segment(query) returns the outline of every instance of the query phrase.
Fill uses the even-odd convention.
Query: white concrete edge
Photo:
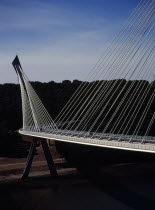
[[[77,142],[70,140],[63,140],[58,138],[54,138],[49,136],[45,136],[39,135],[35,133],[36,134],[30,134],[23,131],[24,132],[20,131],[18,132],[23,135],[35,137],[47,139],[56,141],[60,141],[65,142],[84,145],[94,146],[107,148],[116,149],[122,150],[135,151],[140,152],[151,153],[155,153],[155,150],[143,149],[141,149],[126,147],[113,146],[109,145],[103,145],[84,142],[75,141]],[[132,146],[135,143],[131,143]],[[48,135],[47,133],[46,135]],[[125,144],[124,142],[123,144]]]

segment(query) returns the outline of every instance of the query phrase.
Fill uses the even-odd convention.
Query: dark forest
[[[22,142],[17,130],[22,127],[22,106],[21,99],[20,88],[18,84],[1,84],[0,87],[0,141],[0,154],[1,156],[5,155],[10,156],[19,154],[21,155],[25,155],[29,147],[30,144]],[[72,82],[68,80],[65,80],[61,83],[57,83],[53,81],[47,83],[35,82],[30,82],[48,111],[54,120],[59,113],[76,90],[80,85],[82,81],[75,80]],[[148,102],[149,99],[154,92],[154,82],[150,83],[146,81],[129,81],[127,84],[127,80],[117,80],[117,84],[121,84],[111,99],[107,108],[112,105],[115,100],[123,88],[123,91],[119,98],[118,102],[115,105],[107,118],[107,123],[111,115],[115,112],[118,105],[119,101],[121,101],[124,95],[127,91],[130,86],[132,86],[131,92],[129,95],[136,91],[138,84],[142,92],[140,94],[139,90],[135,96],[136,103],[138,103],[139,99],[143,97],[143,93],[146,89],[150,89],[146,96],[138,116],[135,122],[136,124],[139,119]],[[140,135],[144,135],[143,133],[150,121],[150,117],[155,111],[155,105],[154,100],[151,105],[150,109],[142,127],[140,131]],[[127,112],[130,110],[132,115],[136,106],[136,105],[131,109],[129,105]],[[149,134],[155,136],[154,126],[154,124]],[[89,85],[92,85],[92,98],[96,89],[94,89],[93,82]],[[122,107],[128,103],[128,96],[124,102],[123,101]],[[109,81],[99,81],[96,83],[100,83],[104,82],[105,84]],[[100,106],[98,112],[103,108]],[[115,118],[111,125],[112,127],[115,120]],[[106,124],[106,123],[101,128],[102,130]],[[107,113],[106,109],[103,115]],[[133,123],[133,130],[135,126]],[[112,81],[116,83],[116,80]],[[122,121],[119,125],[121,126]],[[106,102],[103,104],[103,107]],[[102,97],[104,98],[104,94]],[[118,117],[116,114],[116,118]],[[131,133],[132,135],[132,128]]]
[[[0,156],[15,156],[17,155],[22,156],[27,154],[27,149],[29,148],[29,144],[21,141],[21,138],[17,132],[18,129],[22,127],[22,107],[20,90],[20,86],[17,84],[0,84]],[[76,80],[72,82],[68,80],[65,80],[61,83],[56,83],[53,81],[47,83],[35,82],[31,83],[40,98],[53,119],[55,118],[81,83],[80,81]]]

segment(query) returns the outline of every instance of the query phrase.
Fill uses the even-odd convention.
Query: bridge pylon
[[[34,131],[38,132],[44,129],[44,127],[51,129],[57,129],[57,128],[54,122],[51,118],[41,101],[31,85],[21,66],[18,56],[16,56],[12,63],[13,66],[17,74],[20,86],[21,92],[22,103],[23,123],[23,130],[28,129],[26,130]],[[30,172],[31,167],[32,163],[35,153],[38,142],[40,142],[43,149],[48,166],[52,177],[57,177],[57,173],[51,153],[48,145],[46,140],[45,139],[37,138],[33,137],[33,138],[29,152],[26,165],[22,178],[23,179],[27,178]],[[44,117],[43,115],[44,112]]]

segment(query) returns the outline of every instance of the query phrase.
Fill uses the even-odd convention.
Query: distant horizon
[[[40,81],[31,81],[30,79],[30,82],[34,83],[32,82],[46,83],[52,83],[50,82],[57,83],[62,83],[66,81],[68,81],[72,83],[77,80],[79,82],[84,82],[84,81],[76,79],[71,80],[67,79],[63,80],[59,82],[57,82],[53,80],[51,80],[46,82],[42,81],[44,82]],[[16,82],[18,83],[5,82],[7,83],[0,83],[0,85],[10,84],[14,84],[17,85],[20,83]],[[85,82],[87,82],[86,80]]]
[[[33,80],[35,81],[30,80],[31,83],[36,83],[34,82],[43,83],[52,83],[50,82],[57,83],[62,83],[68,81],[71,83],[75,83],[76,80],[81,83],[84,82],[94,82],[92,81],[87,81],[75,79],[72,80],[66,79],[59,82],[55,82],[57,81],[51,80],[46,82],[42,81],[44,82],[40,81]],[[133,79],[129,81],[137,81],[135,80],[140,81],[147,81],[151,84],[153,82],[155,82],[155,79],[151,81],[138,79],[134,80]],[[17,83],[5,82],[7,83],[0,83],[0,85],[5,85],[10,84],[19,85],[18,81]],[[113,79],[110,81],[119,80],[124,80],[128,81],[128,80],[120,78],[121,79]],[[107,80],[95,80],[98,81],[109,81]]]

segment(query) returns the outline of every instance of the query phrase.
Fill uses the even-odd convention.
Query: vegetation
[[[18,84],[1,84],[0,87],[0,150],[0,155],[12,155],[17,154],[20,147],[21,154],[25,154],[24,151],[27,151],[28,146],[27,144],[20,146],[21,145],[20,137],[16,131],[22,127],[22,112],[21,101],[20,88]],[[68,80],[66,80],[61,83],[56,83],[53,81],[46,83],[36,82],[32,82],[32,85],[41,99],[51,116],[54,120],[58,114],[82,82],[76,80],[72,82]],[[109,108],[113,103],[119,94],[119,99],[108,114],[106,119],[104,125],[101,126],[99,131],[102,131],[106,125],[106,124],[117,108],[119,101],[121,101],[126,91],[131,87],[132,87],[131,91],[129,92],[129,97],[127,97],[125,101],[122,103],[120,111],[127,104],[131,93],[135,92],[136,93],[135,97],[136,101],[134,106],[131,105],[134,104],[134,100],[128,107],[127,105],[126,113],[130,110],[131,114],[134,113],[135,108],[137,105],[145,90],[150,87],[150,90],[147,95],[141,108],[140,112],[137,116],[136,120],[132,127],[135,128],[135,124],[139,119],[150,97],[154,90],[154,84],[151,88],[149,83],[146,81],[136,81],[133,86],[133,80],[126,84],[126,80],[119,80],[117,84],[120,84],[118,90],[113,93],[110,102],[108,97],[100,107],[97,108],[97,113],[93,116],[91,124],[95,120],[98,113],[102,110],[103,106],[109,101],[107,106],[107,107],[98,120],[96,127],[102,122],[103,117],[107,112]],[[148,125],[150,121],[150,117],[155,111],[155,103],[153,102],[139,134],[144,135],[144,131]],[[91,93],[90,98],[94,96],[97,89],[97,82],[94,87],[93,81],[90,85],[91,87],[90,89]],[[119,111],[111,123],[109,130],[110,131],[115,122],[119,115]],[[137,87],[140,85],[143,90],[139,96],[139,90],[136,94]],[[149,135],[155,135],[154,126],[153,125]],[[104,82],[103,88],[110,81],[98,81],[98,83]],[[85,99],[82,94],[81,102]],[[105,100],[104,99],[104,95],[101,95],[101,99]],[[116,79],[112,83],[112,85],[116,83]],[[132,134],[132,129],[131,129],[129,134]],[[79,110],[80,103],[77,108]],[[122,122],[120,120],[120,128]],[[84,127],[85,121],[83,126],[83,124],[80,125]],[[89,105],[86,110],[89,109]],[[122,91],[120,90],[125,89]],[[124,117],[127,115],[125,114]],[[118,132],[118,130],[115,131]]]
[[[25,149],[26,151],[29,145],[20,142],[20,137],[16,131],[22,127],[22,113],[20,88],[18,84],[0,84],[0,140],[0,155],[15,155],[18,153],[19,156],[25,154]],[[75,91],[81,82],[76,80],[72,82],[66,80],[61,83],[56,83],[52,81],[48,83],[34,82],[31,83],[37,93],[41,99],[47,109],[53,118],[55,118],[62,108],[66,103],[71,96]],[[20,154],[19,153],[19,149],[21,150]]]

